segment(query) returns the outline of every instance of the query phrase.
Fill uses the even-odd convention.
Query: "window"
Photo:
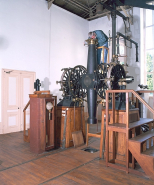
[[[154,12],[153,10],[145,9],[144,12],[144,22],[145,38],[145,73],[146,71],[145,81],[151,91],[152,90],[154,89],[154,79],[153,81],[154,73],[153,67],[154,59]],[[154,5],[154,2],[151,3],[149,3]]]
[[[121,66],[122,64],[126,65],[126,48],[124,40],[122,37],[120,37],[119,42],[119,56],[118,54],[119,58],[118,56],[118,61],[120,61]],[[108,58],[110,58],[109,62],[111,62],[112,56],[112,41],[110,41],[110,43],[108,47],[109,47],[109,51],[110,57]],[[116,48],[116,55],[117,53],[117,46]],[[116,42],[117,44],[117,41]]]
[[[126,48],[125,43],[123,38],[120,38],[119,43],[119,56],[118,60],[120,61],[120,64],[122,64],[126,65]]]

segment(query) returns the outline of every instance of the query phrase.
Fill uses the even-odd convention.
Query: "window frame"
[[[144,41],[144,85],[147,85],[147,78],[148,80],[147,76],[150,75],[152,75],[152,77],[153,75],[152,80],[154,76],[154,70],[150,72],[147,71],[147,55],[148,51],[152,52],[153,67],[154,65],[154,43],[153,41],[152,46],[151,48],[147,47],[147,28],[152,28],[152,33],[154,36],[153,32],[154,34],[154,10],[149,10],[152,11],[152,19],[153,17],[152,24],[150,25],[146,25],[146,21],[147,11],[150,11],[146,9],[143,9],[143,27],[144,31],[143,29]],[[153,90],[154,88],[154,79],[153,81]],[[154,5],[154,2],[150,3]],[[152,96],[154,95],[150,94],[148,95]]]

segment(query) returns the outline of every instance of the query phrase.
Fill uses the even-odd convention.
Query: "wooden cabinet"
[[[45,151],[46,150],[53,149],[55,146],[55,125],[56,119],[55,115],[56,101],[56,97],[54,97],[50,94],[31,94],[30,97],[30,150],[35,153],[41,153]],[[51,110],[47,110],[46,105],[49,101],[50,102],[53,104],[53,108]]]
[[[73,132],[77,131],[82,130],[83,136],[85,142],[85,125],[84,112],[84,108],[82,107],[66,107],[62,106],[64,107],[57,107],[57,114],[56,131],[56,147],[60,147],[65,148],[72,147],[73,145],[72,132]]]

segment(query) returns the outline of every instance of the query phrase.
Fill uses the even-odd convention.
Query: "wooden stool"
[[[90,124],[87,123],[87,129],[86,140],[86,144],[88,147],[88,141],[89,137],[92,137],[101,138],[101,132],[97,133],[89,133],[89,128]]]

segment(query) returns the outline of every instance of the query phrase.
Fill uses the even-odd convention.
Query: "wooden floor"
[[[25,143],[23,140],[23,133],[21,132],[2,135],[0,135],[0,185],[34,185],[43,184],[48,185],[52,184],[56,185],[67,184],[65,185],[81,184],[112,185],[119,184],[124,185],[128,184],[131,185],[139,185],[143,184],[150,185],[154,185],[154,181],[152,181],[144,177],[136,176],[132,174],[126,174],[125,172],[108,167],[105,166],[105,161],[99,158],[99,151],[95,153],[91,153],[81,150],[86,147],[85,145],[81,147],[75,148],[71,148],[64,150],[61,149],[55,150],[38,155],[36,155],[30,152],[29,143]],[[99,149],[99,139],[95,138],[91,138],[88,145],[94,148]]]

